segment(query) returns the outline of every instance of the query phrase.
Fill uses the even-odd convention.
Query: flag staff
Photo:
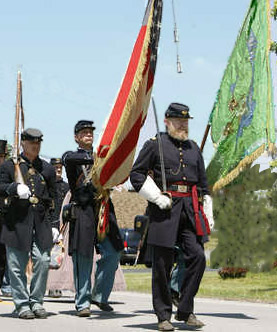
[[[209,122],[206,127],[204,135],[202,141],[200,149],[201,152],[203,152],[204,147],[209,133],[211,125]]]

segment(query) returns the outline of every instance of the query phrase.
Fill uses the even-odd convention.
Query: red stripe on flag
[[[140,113],[140,115],[137,120],[128,134],[122,142],[117,149],[109,159],[102,169],[100,176],[100,181],[101,185],[104,185],[114,173],[122,164],[123,162],[134,148],[136,146],[141,126],[142,118],[142,113]]]
[[[123,111],[134,79],[140,58],[142,49],[144,44],[145,34],[146,34],[147,26],[142,26],[139,35],[135,44],[134,48],[122,86],[119,93],[113,109],[111,115],[107,124],[105,132],[104,132],[97,152],[99,156],[103,146],[109,146],[111,143],[113,138]],[[102,158],[106,156],[108,149],[106,149],[106,153],[100,154]]]

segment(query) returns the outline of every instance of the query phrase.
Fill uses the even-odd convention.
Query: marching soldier
[[[64,198],[67,193],[69,189],[69,187],[68,183],[63,180],[62,175],[62,167],[63,167],[61,158],[51,158],[50,163],[55,169],[56,177],[56,181],[57,199],[57,203],[55,207],[55,211],[54,215],[55,221],[55,227],[59,229],[60,229],[60,214],[62,205]]]
[[[5,245],[1,243],[0,244],[0,289],[2,286],[3,278],[5,273],[6,265],[6,254]],[[7,151],[7,141],[5,140],[0,140],[0,166],[4,162],[6,157]],[[0,236],[1,234],[3,220],[4,206],[4,201],[1,197],[0,199]]]
[[[72,255],[74,280],[76,293],[75,300],[75,305],[78,317],[86,317],[90,316],[91,294],[91,277],[93,261],[93,255],[95,242],[97,222],[95,211],[95,203],[96,191],[92,184],[88,179],[89,171],[93,164],[92,148],[93,138],[93,132],[95,128],[92,121],[81,120],[74,127],[75,140],[78,145],[78,149],[76,152],[70,151],[66,152],[63,156],[63,163],[65,167],[71,193],[71,209],[70,214],[75,217],[70,220],[69,239],[69,255]]]
[[[108,298],[112,290],[116,270],[117,270],[120,257],[120,252],[123,248],[123,243],[117,225],[113,206],[111,201],[109,201],[109,232],[107,237],[101,242],[97,242],[97,227],[98,215],[96,203],[97,193],[92,183],[88,179],[89,172],[94,162],[93,155],[93,132],[95,128],[92,121],[81,120],[74,126],[75,140],[78,145],[78,150],[75,152],[65,152],[63,159],[72,196],[71,201],[74,210],[70,212],[74,217],[70,220],[69,243],[69,253],[72,257],[73,262],[75,287],[76,291],[75,305],[78,317],[86,317],[90,316],[90,304],[92,303],[98,306],[101,310],[109,312],[114,310],[108,303]],[[95,280],[93,289],[91,291],[91,278],[94,246],[96,246],[97,250],[101,257],[96,264]]]
[[[185,104],[171,103],[165,113],[166,133],[158,133],[157,137],[147,141],[142,148],[130,174],[130,179],[133,186],[138,193],[149,201],[148,209],[150,221],[148,237],[148,244],[153,247],[152,285],[153,306],[158,319],[158,330],[163,331],[173,331],[174,328],[170,321],[172,312],[172,299],[169,285],[171,272],[174,260],[174,246],[178,245],[183,253],[186,271],[182,285],[179,305],[175,320],[183,321],[188,325],[198,328],[204,325],[194,314],[194,298],[198,290],[206,265],[203,244],[209,233],[209,225],[202,208],[202,204],[199,204],[199,199],[210,197],[203,159],[199,148],[195,142],[188,139],[188,120],[192,118],[189,113],[189,109]],[[162,192],[164,177],[166,181],[167,193]],[[159,150],[159,139],[162,147],[163,159]],[[161,162],[162,158],[164,162],[164,175]]]
[[[69,189],[69,187],[68,183],[63,180],[62,175],[62,169],[63,167],[61,158],[51,158],[50,163],[55,169],[56,175],[56,182],[57,198],[57,202],[55,206],[54,217],[55,228],[60,229],[60,214],[64,198],[66,195]],[[49,296],[57,298],[62,296],[62,291],[59,289],[49,289]]]
[[[0,168],[0,196],[4,198],[7,205],[5,208],[4,222],[0,241],[6,245],[9,273],[13,299],[19,318],[25,319],[42,318],[47,318],[47,313],[43,306],[43,299],[46,287],[50,257],[50,250],[59,233],[57,229],[52,225],[49,217],[53,212],[54,201],[56,197],[55,180],[55,170],[50,164],[40,158],[39,154],[43,135],[40,130],[29,128],[24,131],[21,135],[21,143],[23,150],[22,154],[20,155],[19,166],[25,183],[15,183],[15,167],[12,159],[5,161]],[[25,271],[30,255],[33,263],[33,274],[30,286],[30,293],[27,287],[27,280]]]

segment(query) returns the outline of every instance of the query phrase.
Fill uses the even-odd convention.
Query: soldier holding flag
[[[111,200],[108,201],[109,211],[108,215],[109,229],[109,233],[103,241],[97,241],[97,236],[96,232],[98,220],[98,193],[92,182],[89,178],[89,172],[94,163],[93,150],[93,132],[95,128],[92,121],[84,120],[79,120],[74,128],[75,140],[78,145],[78,151],[67,151],[63,156],[63,160],[72,196],[71,199],[71,213],[69,237],[69,253],[72,257],[76,296],[75,305],[78,317],[87,317],[91,315],[90,308],[91,303],[97,305],[101,310],[109,312],[114,310],[108,303],[108,298],[112,290],[115,275],[120,257],[120,252],[123,248],[123,245],[116,222],[114,210]],[[93,261],[94,245],[102,257],[97,262],[94,287],[91,290],[91,277]]]

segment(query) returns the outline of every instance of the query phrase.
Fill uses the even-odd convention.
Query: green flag
[[[210,118],[211,135],[216,151],[207,169],[209,184],[213,186],[213,190],[217,190],[225,186],[238,176],[243,169],[250,164],[266,150],[274,150],[275,132],[273,98],[269,53],[270,43],[270,0],[251,0],[250,6],[224,74]]]

